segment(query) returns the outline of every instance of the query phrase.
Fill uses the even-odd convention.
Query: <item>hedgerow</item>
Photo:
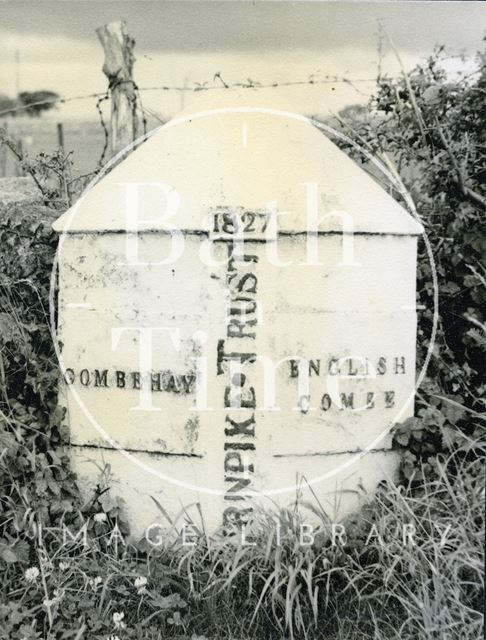
[[[407,479],[424,463],[432,475],[436,454],[448,451],[452,441],[468,450],[471,441],[483,440],[486,384],[484,379],[486,286],[486,240],[484,218],[486,207],[486,63],[486,51],[477,55],[477,71],[462,74],[453,80],[447,77],[444,48],[439,48],[423,63],[397,80],[384,77],[378,78],[378,89],[367,110],[357,118],[339,118],[338,124],[367,151],[371,151],[398,180],[411,196],[423,224],[432,254],[430,258],[424,239],[419,244],[417,283],[418,333],[417,348],[417,369],[423,365],[433,336],[434,316],[434,292],[438,292],[438,324],[427,374],[416,396],[416,417],[410,419],[396,431],[395,444],[405,448],[403,471]],[[375,178],[400,201],[403,196],[383,176],[374,172]],[[367,162],[352,146],[344,144],[345,148],[360,162]],[[434,287],[433,270],[437,274],[437,287]]]

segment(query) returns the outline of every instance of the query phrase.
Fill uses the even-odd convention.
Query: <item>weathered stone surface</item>
[[[412,415],[415,372],[415,298],[416,238],[422,227],[368,176],[310,124],[273,111],[235,110],[235,101],[216,114],[196,115],[161,130],[117,167],[54,227],[62,233],[60,249],[60,334],[75,466],[86,487],[94,486],[101,460],[110,465],[114,489],[124,497],[136,535],[159,516],[152,495],[174,516],[183,506],[200,502],[206,524],[212,531],[222,522],[245,517],[254,504],[291,504],[300,489],[305,500],[316,496],[334,519],[355,508],[362,492],[372,492],[379,480],[393,474],[396,464],[387,432],[394,421]],[[183,251],[171,264],[159,264],[174,249],[173,238],[161,216],[171,201],[175,208],[169,224],[182,231]],[[141,329],[153,328],[149,360],[140,361]],[[306,235],[314,194],[320,221],[316,238]],[[277,242],[264,234],[274,208],[279,214]],[[309,376],[307,387],[299,387],[299,358]],[[136,197],[137,217],[126,213]],[[210,248],[212,262],[203,259],[202,247]],[[275,393],[272,397],[273,364],[275,368]],[[133,183],[144,183],[136,194]]]
[[[212,532],[220,528],[222,511],[228,507],[220,495],[197,491],[197,487],[210,482],[220,483],[220,470],[182,458],[169,459],[144,453],[137,455],[138,463],[134,463],[120,452],[108,449],[73,447],[71,459],[82,481],[87,496],[93,490],[100,475],[100,468],[110,468],[109,476],[113,494],[123,498],[131,526],[131,533],[135,539],[141,539],[153,522],[169,530],[169,524],[149,495],[157,500],[180,528],[188,518],[199,528]],[[397,453],[390,451],[376,451],[354,462],[354,456],[347,454],[339,454],[309,458],[306,465],[307,473],[319,475],[333,473],[337,466],[343,466],[343,470],[329,479],[310,486],[303,481],[295,488],[295,460],[273,458],[267,461],[266,478],[278,478],[292,487],[284,496],[275,495],[263,496],[252,502],[259,507],[274,512],[276,503],[292,506],[298,493],[301,504],[312,507],[302,506],[304,522],[316,523],[312,508],[318,511],[322,507],[331,522],[336,522],[371,497],[378,483],[386,478],[394,479],[398,458]],[[165,475],[168,471],[188,486],[176,485],[154,476],[147,476],[140,463]]]

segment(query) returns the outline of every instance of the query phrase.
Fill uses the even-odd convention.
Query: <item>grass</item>
[[[257,513],[246,538],[256,546],[242,546],[241,536],[228,536],[213,540],[201,536],[196,547],[183,546],[175,537],[161,548],[147,550],[124,544],[111,515],[78,513],[78,522],[87,524],[89,546],[84,546],[82,535],[73,541],[62,525],[41,530],[33,508],[28,526],[23,529],[21,548],[11,544],[20,561],[5,562],[0,615],[4,630],[0,638],[155,638],[204,636],[210,638],[290,638],[342,640],[447,640],[477,640],[482,629],[484,502],[482,459],[469,460],[460,449],[438,464],[436,479],[425,478],[415,489],[389,484],[382,486],[372,502],[346,523],[346,546],[332,546],[328,533],[328,522],[322,519],[313,546],[303,546],[299,538],[301,519],[298,508],[277,513]],[[403,525],[415,528],[415,544],[402,544]],[[275,517],[280,521],[280,545],[273,524]],[[25,570],[34,567],[35,579],[29,581]]]
[[[296,511],[280,513],[284,534],[281,548],[264,534],[254,547],[245,547],[228,541],[219,548],[198,547],[183,556],[178,568],[192,586],[191,590],[216,628],[231,615],[244,636],[258,637],[333,638],[413,639],[478,638],[482,628],[483,539],[484,533],[484,490],[481,461],[463,462],[454,480],[449,476],[452,459],[459,454],[451,454],[451,458],[439,465],[436,480],[427,479],[420,490],[413,491],[389,484],[382,487],[371,504],[346,524],[347,545],[342,548],[330,546],[325,534],[327,523],[323,522],[320,538],[312,548],[299,545],[299,517]],[[415,544],[401,544],[404,524],[415,529]],[[270,515],[263,514],[260,532],[271,529]]]

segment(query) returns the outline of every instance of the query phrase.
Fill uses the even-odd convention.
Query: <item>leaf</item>
[[[409,442],[410,436],[410,434],[404,431],[400,431],[395,437],[395,440],[400,444],[403,446],[407,446]]]
[[[117,508],[118,504],[115,498],[110,495],[109,492],[105,492],[99,497],[99,501],[105,513],[109,513],[113,509]]]
[[[12,548],[8,547],[4,547],[0,553],[1,556],[4,561],[10,564],[15,563],[19,561],[19,559],[15,552],[14,552]]]
[[[168,596],[151,595],[151,601],[154,606],[162,610],[170,610],[178,608],[182,608],[186,606],[186,603],[177,592]]]

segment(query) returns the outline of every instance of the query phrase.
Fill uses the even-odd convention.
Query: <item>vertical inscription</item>
[[[254,269],[259,259],[257,255],[246,253],[244,249],[244,243],[240,240],[227,242],[228,256],[226,278],[228,297],[225,337],[218,342],[217,365],[217,375],[226,375],[228,382],[224,387],[223,406],[225,411],[224,426],[224,478],[225,488],[224,499],[228,504],[223,513],[223,524],[228,526],[245,524],[252,510],[250,499],[254,492],[253,481],[255,471],[256,429],[255,411],[257,404],[255,387],[252,382],[251,364],[256,361],[255,343],[258,323],[257,313],[258,307],[257,297],[258,283]]]

